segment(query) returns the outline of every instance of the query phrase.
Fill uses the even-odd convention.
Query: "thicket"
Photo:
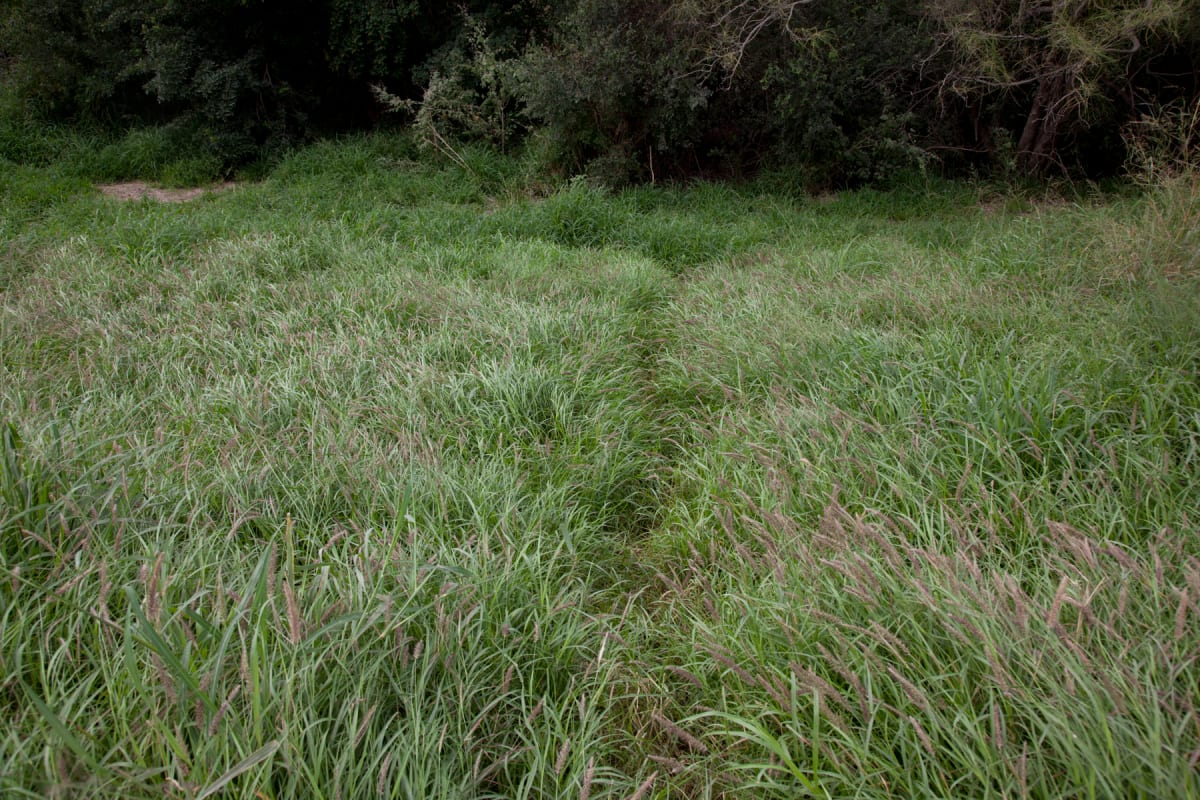
[[[502,149],[524,142],[544,165],[617,183],[683,175],[736,175],[776,168],[799,168],[811,185],[836,185],[875,180],[915,167],[955,172],[1002,169],[1012,174],[1102,176],[1120,171],[1130,154],[1132,132],[1196,107],[1200,82],[1200,0],[970,0],[849,0],[599,0],[436,3],[419,0],[195,0],[7,0],[0,12],[0,61],[4,85],[25,116],[105,126],[166,125],[180,130],[189,150],[228,165],[249,161],[315,135],[368,127],[392,120],[416,123],[426,141],[452,157],[463,140],[488,141]]]

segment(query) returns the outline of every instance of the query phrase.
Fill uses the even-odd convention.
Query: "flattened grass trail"
[[[1200,537],[1200,295],[1187,232],[1199,217],[1194,181],[1142,195],[1046,205],[946,183],[807,200],[760,185],[637,189],[613,195],[576,183],[532,191],[520,164],[470,150],[467,170],[422,162],[404,138],[381,136],[312,146],[262,180],[182,204],[122,203],[51,167],[0,168],[0,768],[0,792],[12,797],[450,798],[789,797],[1200,797]]]

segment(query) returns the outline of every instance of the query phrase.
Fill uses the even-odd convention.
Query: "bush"
[[[814,188],[882,180],[925,163],[929,156],[918,144],[917,120],[929,113],[913,101],[919,81],[914,65],[930,45],[911,3],[889,2],[817,4],[803,8],[802,24],[815,33],[792,51],[771,58],[762,68],[761,82],[768,96],[774,97],[759,125],[772,133],[776,163],[802,167]]]
[[[578,0],[557,21],[552,43],[529,51],[522,62],[523,94],[530,116],[550,130],[554,163],[569,171],[585,170],[609,185],[666,175],[738,174],[770,163],[805,167],[816,184],[838,184],[874,179],[925,160],[911,132],[913,63],[929,44],[908,4],[893,2],[830,6],[764,2],[731,4],[714,0],[689,6],[677,3],[635,4],[627,0]]]
[[[588,168],[602,182],[618,185],[631,180],[652,177],[654,153],[663,167],[680,162],[701,137],[710,89],[695,70],[695,55],[667,14],[667,3],[635,3],[630,0],[578,0],[557,19],[551,43],[529,50],[520,67],[522,97],[531,118],[545,127],[555,148],[550,155],[552,164],[573,173]]]
[[[167,123],[191,130],[202,147],[192,173],[204,173],[214,157],[226,167],[268,159],[298,141],[376,124],[384,105],[412,111],[420,138],[460,164],[464,140],[506,150],[537,132],[529,162],[612,185],[663,178],[740,176],[778,167],[803,176],[810,189],[876,181],[938,161],[947,170],[1006,167],[1011,177],[1065,170],[1094,178],[1119,172],[1132,140],[1119,134],[1130,122],[1163,108],[1195,103],[1200,51],[1200,0],[1111,0],[1079,6],[1062,1],[1027,8],[1014,0],[943,0],[819,3],[808,0],[578,0],[557,5],[531,0],[471,0],[461,5],[385,0],[7,0],[0,12],[0,79],[26,116],[114,130]],[[44,141],[21,158],[44,158]]]
[[[6,80],[34,115],[55,120],[96,122],[120,128],[133,124],[176,123],[191,130],[204,142],[205,160],[211,151],[226,163],[244,163],[260,157],[264,148],[278,150],[328,127],[341,128],[367,122],[373,103],[366,86],[371,79],[405,72],[428,55],[429,45],[409,50],[406,26],[418,12],[416,3],[301,0],[297,2],[213,0],[15,0],[2,23],[11,63]]]

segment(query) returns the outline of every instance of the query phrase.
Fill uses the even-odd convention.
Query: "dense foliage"
[[[319,134],[376,125],[396,108],[419,117],[445,152],[457,141],[486,140],[503,148],[536,133],[537,151],[549,165],[615,182],[684,174],[739,174],[767,167],[801,167],[812,184],[833,185],[875,180],[915,166],[957,170],[1000,167],[1026,174],[1112,174],[1127,160],[1130,125],[1195,104],[1200,66],[1200,0],[1059,0],[1031,5],[1014,0],[885,2],[810,0],[571,0],[478,0],[460,5],[414,0],[196,0],[9,0],[0,15],[4,83],[28,111],[43,117],[114,124],[172,124],[188,132],[189,146],[228,164],[252,160],[268,149]]]

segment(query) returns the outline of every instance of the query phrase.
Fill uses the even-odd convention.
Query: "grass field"
[[[0,164],[0,792],[7,797],[220,798],[1200,797],[1200,204],[1194,179],[1141,194],[1037,199],[949,183],[805,199],[783,181],[603,192],[581,183],[538,184],[514,162],[470,150],[466,169],[423,162],[405,138],[380,136],[312,146],[261,180],[187,204],[123,203],[101,196],[80,170]]]

